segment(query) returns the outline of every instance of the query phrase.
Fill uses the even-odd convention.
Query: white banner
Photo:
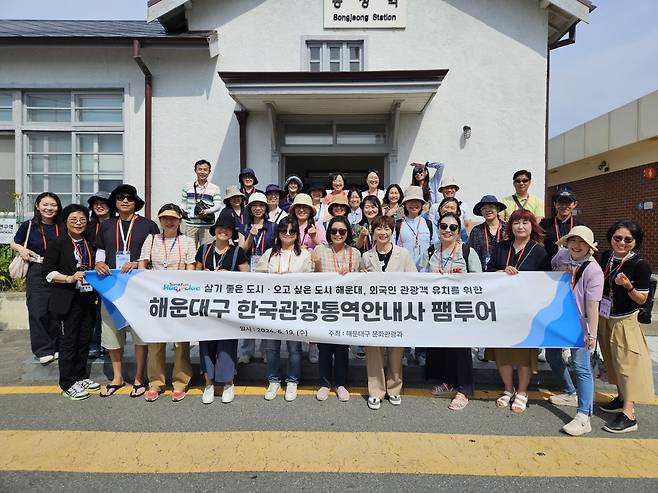
[[[342,275],[331,273],[291,274],[282,275],[234,272],[182,271],[134,271],[126,275],[113,271],[111,276],[102,278],[90,271],[85,276],[103,298],[111,313],[118,311],[145,342],[171,342],[227,339],[272,338],[328,343],[379,346],[462,347],[583,347],[583,335],[568,273],[523,272],[516,276],[498,273],[440,275],[424,273],[357,273]]]
[[[349,28],[354,29],[383,28],[406,28],[406,18],[407,0],[324,0],[324,28],[332,29]]]

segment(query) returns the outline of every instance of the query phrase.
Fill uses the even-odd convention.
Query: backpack
[[[650,281],[649,288],[647,299],[643,305],[641,305],[640,310],[638,314],[638,322],[642,324],[650,324],[652,320],[652,311],[654,303],[654,299],[656,290],[657,282],[656,278],[651,277]]]
[[[465,261],[467,272],[470,272],[469,269],[468,261],[470,252],[470,246],[466,244],[462,244],[462,255]],[[432,245],[428,251],[428,261],[430,260],[435,251],[434,245]]]
[[[430,245],[428,249],[428,254],[430,258],[435,250],[433,242],[432,243],[433,237],[433,226],[431,220],[426,217],[422,217],[424,218],[428,228],[430,236]],[[399,239],[402,223],[404,219],[402,218],[397,220],[395,226],[396,239],[395,244],[397,244]]]

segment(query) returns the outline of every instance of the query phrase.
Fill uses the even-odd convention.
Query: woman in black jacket
[[[89,397],[89,392],[97,392],[101,386],[86,376],[89,345],[96,315],[97,298],[90,285],[85,282],[84,273],[92,267],[95,253],[92,243],[88,240],[86,234],[88,211],[83,205],[73,204],[66,207],[62,212],[62,218],[67,232],[49,242],[43,264],[43,270],[47,282],[52,284],[52,290],[49,302],[49,311],[61,320],[59,367],[59,384],[63,391],[63,395],[73,400],[82,400]]]

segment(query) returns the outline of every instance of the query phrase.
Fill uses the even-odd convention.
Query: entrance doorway
[[[330,175],[339,171],[344,173],[346,183],[345,190],[355,187],[365,190],[365,180],[369,169],[374,169],[380,172],[381,180],[380,187],[383,187],[386,179],[385,170],[386,156],[382,155],[360,156],[340,156],[288,155],[283,157],[283,164],[284,178],[292,174],[298,175],[306,186],[312,183],[320,183],[327,189],[331,189]]]

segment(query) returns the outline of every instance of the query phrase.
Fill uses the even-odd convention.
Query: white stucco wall
[[[416,0],[409,2],[406,30],[323,30],[322,0],[195,0],[188,15],[191,30],[219,29],[220,57],[210,60],[207,48],[143,48],[144,58],[154,75],[153,138],[153,209],[178,197],[181,184],[193,177],[192,164],[202,157],[214,163],[213,181],[222,187],[236,182],[239,165],[238,124],[232,112],[237,108],[216,72],[221,71],[302,71],[302,36],[362,36],[367,39],[366,70],[450,69],[443,84],[423,115],[403,114],[400,122],[398,167],[391,170],[391,179],[408,184],[410,161],[440,160],[448,163],[447,175],[455,176],[462,185],[461,198],[473,204],[486,192],[504,196],[512,191],[511,176],[515,169],[526,168],[534,172],[533,193],[543,196],[546,77],[546,12],[529,0]],[[126,180],[143,189],[144,145],[143,76],[132,59],[130,48],[3,48],[0,52],[0,87],[124,87],[126,92]],[[256,169],[262,185],[283,179],[271,165],[269,123],[265,114],[251,113],[248,124],[248,164]],[[461,134],[463,125],[472,126],[472,138],[463,145]]]

